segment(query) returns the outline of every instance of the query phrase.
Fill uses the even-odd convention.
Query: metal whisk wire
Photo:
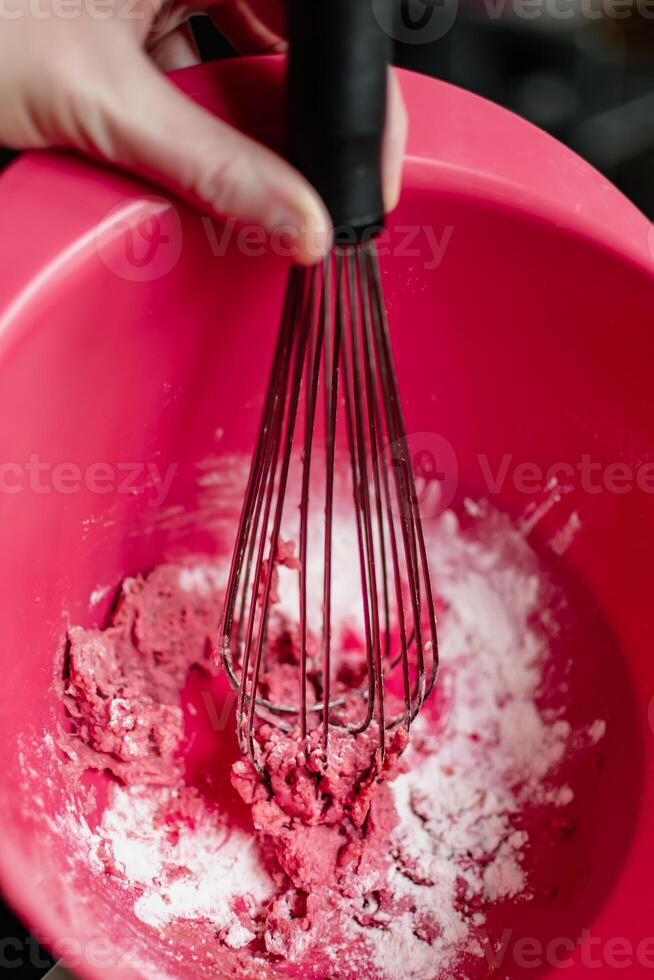
[[[230,682],[237,693],[237,730],[241,751],[248,755],[263,776],[256,749],[255,718],[259,716],[287,731],[297,728],[302,739],[320,724],[309,726],[309,716],[319,717],[324,749],[328,744],[330,727],[341,727],[356,736],[376,721],[381,761],[386,748],[385,732],[401,723],[407,731],[434,685],[438,669],[436,622],[427,551],[411,465],[374,242],[337,248],[319,268],[291,270],[260,430],[251,466],[226,591],[221,628],[221,657]],[[344,404],[344,425],[351,478],[362,605],[367,682],[359,688],[332,694],[333,570],[332,566],[334,499],[339,405]],[[299,674],[297,704],[278,704],[261,695],[260,684],[268,631],[274,563],[278,552],[293,450],[299,443],[302,452],[298,571]],[[318,512],[324,515],[323,545],[322,622],[319,669],[308,651],[308,576],[309,522]],[[321,419],[324,439],[324,491],[319,507],[312,506],[312,464],[316,457],[316,435]],[[387,719],[385,681],[400,664],[404,709]],[[340,719],[338,709],[356,693],[366,706],[361,721]],[[308,667],[321,676],[309,700]],[[295,437],[302,396],[304,434]],[[391,655],[395,636],[400,650]]]

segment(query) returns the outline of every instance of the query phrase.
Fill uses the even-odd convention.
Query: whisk
[[[374,234],[383,221],[380,163],[386,99],[388,40],[376,22],[370,0],[291,0],[289,7],[290,50],[288,88],[291,158],[321,193],[334,222],[336,243],[330,255],[316,268],[291,268],[264,409],[241,514],[226,592],[221,629],[221,657],[229,679],[237,693],[237,728],[240,747],[263,776],[256,741],[257,718],[303,738],[318,730],[325,752],[334,726],[356,735],[375,725],[380,764],[384,760],[388,730],[401,725],[407,732],[436,681],[438,666],[436,620],[428,560],[386,316]],[[360,583],[363,678],[351,691],[334,685],[334,541],[335,487],[341,473],[349,473],[352,555]],[[281,532],[287,521],[298,522],[298,558],[285,562],[297,569],[297,700],[277,703],[263,689],[275,577],[274,566],[284,548]],[[319,591],[321,603],[318,644],[308,608],[313,590]],[[341,709],[354,695],[361,703],[360,717],[353,719]],[[309,566],[318,549],[321,582],[310,582]],[[393,711],[388,708],[389,684],[393,687]]]

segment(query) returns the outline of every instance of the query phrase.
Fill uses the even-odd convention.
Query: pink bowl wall
[[[55,770],[44,784],[43,735],[54,730],[58,712],[52,690],[54,659],[69,623],[100,624],[110,599],[91,606],[92,591],[167,557],[213,548],[216,512],[206,510],[197,463],[248,449],[254,436],[284,284],[285,261],[277,256],[246,257],[235,247],[214,256],[204,223],[178,202],[161,202],[158,230],[169,237],[163,252],[139,273],[126,257],[127,232],[115,223],[116,212],[139,215],[156,190],[63,154],[27,154],[0,178],[0,398],[2,487],[0,494],[2,667],[0,809],[0,881],[10,901],[46,937],[73,937],[82,948],[81,975],[129,980],[156,974],[158,952],[145,967],[115,963],[103,966],[87,954],[92,940],[108,935],[116,949],[137,945],[137,923],[71,861],[43,815],[64,810],[68,789]],[[610,184],[550,138],[495,106],[442,84],[406,74],[401,77],[413,120],[403,198],[389,222],[390,254],[383,258],[383,272],[409,431],[437,435],[457,493],[483,494],[518,515],[535,501],[509,478],[496,493],[484,478],[480,455],[496,470],[506,453],[516,463],[576,463],[587,453],[605,466],[621,460],[635,471],[654,456],[654,406],[652,389],[654,285],[651,226]],[[611,766],[628,770],[630,790],[596,818],[607,826],[596,847],[613,839],[620,863],[577,899],[571,917],[606,942],[621,937],[636,947],[654,932],[649,899],[654,861],[654,770],[652,742],[654,568],[650,557],[654,535],[654,502],[648,490],[591,493],[578,486],[548,508],[532,537],[545,549],[560,540],[574,513],[579,526],[563,560],[594,596],[621,652],[632,701],[623,704],[636,737],[616,735]],[[262,58],[180,72],[175,82],[210,108],[275,144],[278,130],[266,104],[282,76],[279,62]],[[165,499],[153,506],[154,493],[38,490],[24,467],[30,461],[73,464],[85,472],[96,463],[174,465],[174,478]],[[448,244],[435,268],[426,226]],[[576,953],[568,977],[586,976],[590,969]],[[650,975],[643,957],[630,967],[629,977]]]

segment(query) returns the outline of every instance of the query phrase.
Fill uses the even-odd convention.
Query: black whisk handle
[[[382,144],[386,112],[387,71],[391,41],[375,17],[380,4],[388,0],[287,0],[290,49],[287,86],[290,159],[319,192],[331,215],[338,241],[359,240],[384,221],[381,170]]]

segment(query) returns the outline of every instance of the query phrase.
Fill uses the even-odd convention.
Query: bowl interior
[[[653,856],[649,822],[654,816],[649,696],[654,680],[651,650],[652,571],[654,402],[651,397],[653,280],[634,265],[596,244],[513,210],[466,195],[427,189],[409,167],[406,193],[391,224],[382,261],[385,292],[412,450],[431,453],[439,465],[442,504],[459,509],[464,498],[485,498],[529,527],[529,539],[573,598],[577,618],[565,642],[574,662],[571,684],[573,713],[611,720],[601,769],[574,773],[579,823],[574,841],[555,846],[548,860],[562,887],[558,900],[499,910],[492,928],[505,939],[503,958],[522,937],[564,941],[551,955],[563,956],[585,928],[605,944],[620,936],[635,949],[648,931],[646,901]],[[5,750],[0,786],[0,829],[3,839],[2,873],[9,899],[83,975],[134,978],[148,976],[203,976],[199,964],[170,959],[163,941],[134,918],[129,894],[80,866],[53,816],[65,814],[79,793],[63,775],[51,742],[62,716],[53,688],[56,661],[69,624],[102,625],[122,576],[151,568],[156,562],[224,548],[243,484],[234,460],[248,451],[256,431],[284,287],[285,264],[279,257],[245,255],[235,239],[216,253],[215,230],[180,206],[163,211],[159,230],[184,243],[172,268],[139,278],[132,275],[124,237],[107,240],[34,301],[3,356],[0,413],[5,420],[0,508],[4,557],[0,573],[3,601],[3,702],[0,731]],[[237,751],[229,725],[218,741],[201,718],[194,766],[212,765],[224,772]],[[586,972],[577,949],[569,976]],[[631,976],[646,970],[634,952]],[[537,974],[557,965],[545,956]],[[219,703],[224,694],[220,680],[212,691]],[[104,777],[95,777],[101,800]],[[515,960],[510,975],[524,972]]]

